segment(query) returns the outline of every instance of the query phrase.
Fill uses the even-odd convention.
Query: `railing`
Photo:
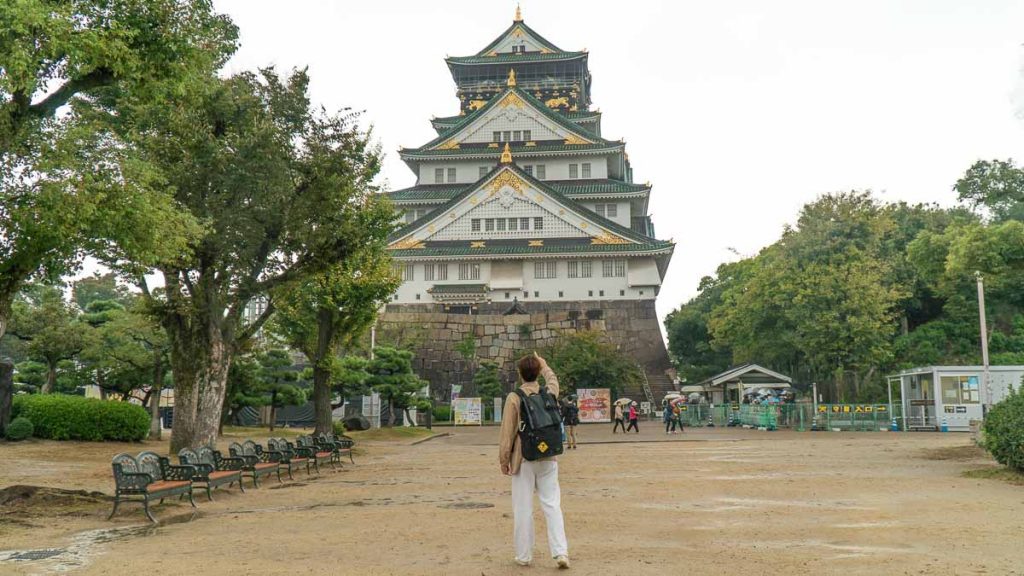
[[[682,405],[680,415],[684,426],[702,427],[707,426],[742,426],[760,428],[768,430],[785,429],[800,431],[820,430],[865,431],[891,430],[894,416],[897,421],[897,428],[903,430],[901,408],[897,404],[890,413],[888,405],[871,404],[817,405],[800,403],[792,404],[759,405],[739,404],[710,406],[706,404]]]

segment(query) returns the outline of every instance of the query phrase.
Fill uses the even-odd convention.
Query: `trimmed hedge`
[[[1011,387],[1010,394],[1007,398],[993,406],[986,416],[983,424],[984,438],[984,446],[998,462],[1020,472],[1024,472],[1024,392],[1014,391]]]
[[[150,424],[150,415],[145,408],[131,403],[59,394],[16,395],[13,404],[12,415],[26,417],[33,423],[35,437],[57,440],[115,441],[141,441],[148,435]]]
[[[5,432],[7,439],[13,441],[18,441],[26,439],[32,436],[33,432],[33,423],[28,419],[23,417],[19,417],[12,420],[8,425]]]
[[[433,422],[441,423],[451,421],[451,407],[446,405],[437,405],[433,407],[432,412]]]

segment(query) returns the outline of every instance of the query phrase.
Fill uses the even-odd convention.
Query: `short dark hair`
[[[537,380],[541,369],[541,363],[532,353],[520,359],[517,366],[520,376],[524,382],[533,382]]]

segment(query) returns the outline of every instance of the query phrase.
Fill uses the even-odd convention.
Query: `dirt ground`
[[[638,435],[611,435],[608,425],[581,426],[581,447],[560,457],[560,477],[573,572],[580,574],[937,574],[1024,574],[1024,487],[992,476],[997,466],[963,434],[832,433],[763,432],[731,429],[690,429],[683,435],[667,436],[652,422]],[[125,505],[112,522],[105,521],[113,486],[108,462],[116,451],[167,450],[166,443],[123,445],[34,441],[0,445],[0,488],[22,485],[81,491],[75,495],[31,488],[0,491],[0,574],[43,574],[67,571],[78,574],[520,574],[552,572],[540,512],[534,566],[525,569],[512,564],[509,480],[498,473],[495,451],[497,428],[435,428],[453,434],[413,445],[415,433],[395,438],[382,433],[362,438],[355,465],[277,486],[275,481],[241,495],[236,489],[216,491],[214,503],[197,496],[198,514],[177,503],[157,507],[158,527],[149,527],[138,504]]]

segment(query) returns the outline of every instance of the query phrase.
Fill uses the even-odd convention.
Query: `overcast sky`
[[[651,209],[658,237],[678,243],[658,304],[662,316],[695,294],[700,277],[712,274],[719,263],[752,254],[777,239],[785,224],[793,222],[801,205],[826,192],[870,188],[889,201],[954,203],[951,185],[978,158],[1024,158],[1024,89],[1022,85],[1024,2],[988,0],[850,1],[624,1],[522,1],[524,22],[564,50],[589,49],[594,105],[603,112],[603,136],[625,139],[637,182],[653,182]],[[481,49],[511,24],[516,2],[268,0],[214,0],[218,9],[229,14],[240,28],[241,48],[229,65],[229,73],[275,63],[279,68],[310,67],[312,99],[332,110],[347,106],[364,111],[386,153],[382,182],[393,190],[414,184],[414,175],[395,154],[398,146],[416,147],[435,137],[428,118],[458,113],[454,84],[443,60],[446,55],[471,55]]]

